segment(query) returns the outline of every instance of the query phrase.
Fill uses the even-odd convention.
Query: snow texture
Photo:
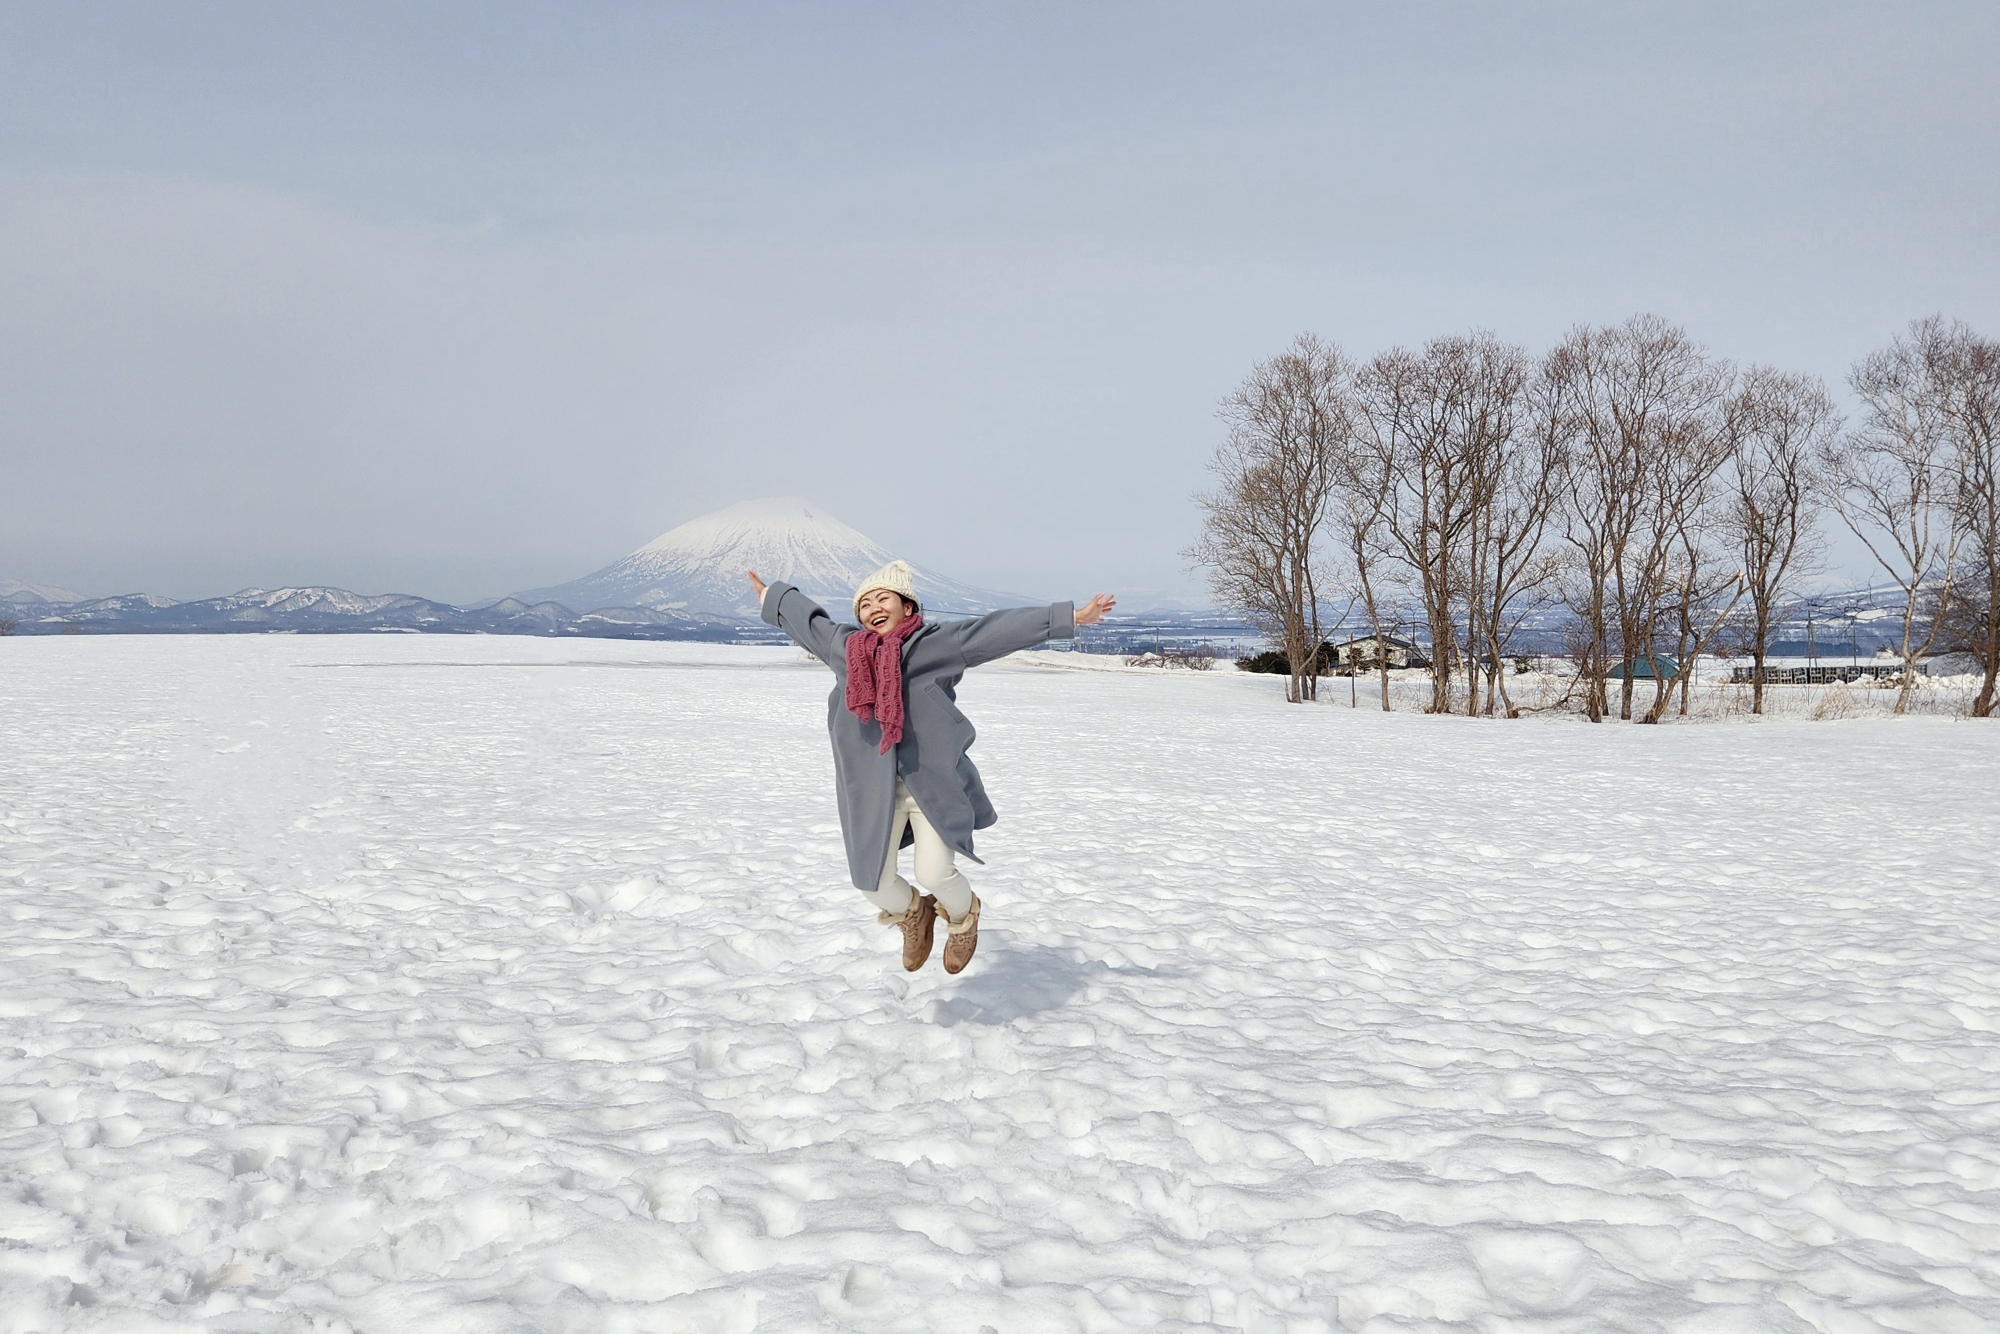
[[[523,600],[551,599],[580,611],[619,605],[755,618],[759,613],[744,572],[755,568],[765,579],[791,582],[832,609],[846,603],[861,580],[895,558],[887,549],[799,497],[775,497],[744,501],[684,523],[609,566],[570,583],[516,594]],[[931,610],[955,614],[975,613],[1036,601],[966,585],[915,565],[919,598]]]
[[[823,727],[827,674],[792,650],[482,638],[69,638],[6,641],[0,694],[0,1331],[1179,1330],[1937,1332],[2000,1330],[2000,743],[1993,726],[1933,718],[1676,729],[1485,721],[1281,705],[1275,678],[994,665],[961,691],[1003,822],[981,835],[982,950],[966,975],[900,973],[894,940],[845,884]]]

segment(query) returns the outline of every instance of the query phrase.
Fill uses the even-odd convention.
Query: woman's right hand
[[[747,575],[760,604],[766,595],[767,586],[754,570],[749,570]]]
[[[1078,626],[1097,624],[1105,615],[1115,609],[1116,603],[1115,598],[1107,593],[1099,593],[1088,603],[1073,611],[1073,623]]]

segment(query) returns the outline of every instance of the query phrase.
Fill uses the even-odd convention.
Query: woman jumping
[[[1072,639],[1075,626],[1095,624],[1116,605],[1112,596],[1100,594],[1078,611],[1071,603],[1003,610],[970,620],[926,623],[916,598],[912,568],[898,559],[864,580],[854,595],[855,625],[839,623],[795,587],[747,572],[767,623],[777,626],[835,672],[828,716],[835,766],[837,801],[852,882],[877,907],[882,924],[901,926],[904,969],[918,971],[930,956],[937,918],[946,922],[945,970],[956,975],[976,950],[980,901],[954,863],[957,852],[975,860],[972,834],[998,821],[968,754],[976,732],[955,704],[955,687],[967,669],[1051,639]],[[898,850],[913,843],[920,894],[898,873]]]

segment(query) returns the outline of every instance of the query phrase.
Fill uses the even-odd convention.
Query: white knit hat
[[[904,560],[897,559],[892,561],[863,580],[854,593],[855,613],[859,615],[858,605],[861,598],[870,591],[884,589],[897,593],[913,602],[917,602],[914,586],[914,574],[912,569]]]

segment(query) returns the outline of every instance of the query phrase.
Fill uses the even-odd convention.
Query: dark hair
[[[900,599],[904,606],[906,614],[919,614],[921,610],[920,604],[914,599],[906,595],[899,594]]]

